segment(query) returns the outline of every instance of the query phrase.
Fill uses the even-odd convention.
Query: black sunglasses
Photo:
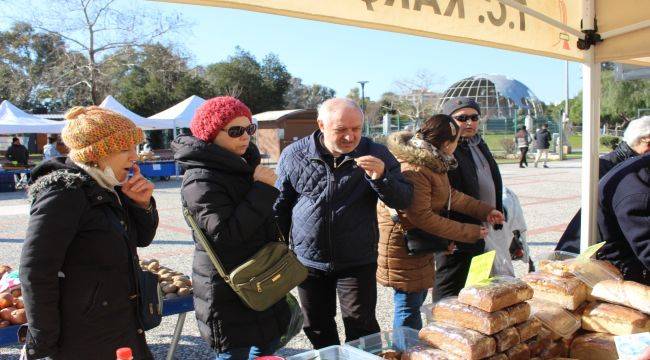
[[[222,129],[222,131],[226,131],[229,137],[236,138],[243,136],[244,132],[251,136],[254,135],[257,129],[257,125],[255,124],[250,124],[250,125],[246,127],[242,126],[233,126],[227,129]]]
[[[475,122],[479,120],[479,114],[467,115],[462,114],[464,115],[458,115],[453,117],[456,121],[465,122],[469,120],[473,121]]]

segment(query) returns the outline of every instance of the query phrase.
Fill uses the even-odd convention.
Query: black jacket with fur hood
[[[136,248],[151,244],[159,221],[155,205],[151,212],[140,208],[118,190],[121,206],[115,194],[101,187],[86,173],[69,160],[58,158],[43,163],[32,171],[33,183],[30,187],[31,207],[29,224],[20,259],[20,278],[28,321],[27,348],[28,359],[50,358],[55,359],[81,359],[114,360],[116,348],[131,347],[135,359],[152,359],[136,314],[136,303],[128,298],[136,292],[134,267],[138,264]],[[127,231],[128,239],[115,224],[121,223]]]

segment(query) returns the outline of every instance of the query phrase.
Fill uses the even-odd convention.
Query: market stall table
[[[31,168],[16,168],[13,167],[9,168],[0,168],[0,192],[11,192],[16,190],[16,186],[15,182],[14,175],[22,174],[26,174],[29,179],[31,172]]]
[[[163,312],[163,316],[179,315],[178,316],[176,324],[169,350],[168,349],[167,359],[171,360],[172,359],[178,344],[186,316],[186,313],[194,310],[193,296],[184,296],[181,297],[164,300]],[[0,328],[0,346],[13,345],[18,343],[18,337],[17,332],[21,325],[16,325],[3,328]]]

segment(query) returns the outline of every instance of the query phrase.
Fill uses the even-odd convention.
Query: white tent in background
[[[128,118],[132,121],[139,127],[145,130],[150,130],[173,129],[173,122],[169,120],[151,120],[143,117],[131,111],[119,102],[113,97],[109,95],[104,100],[99,106],[103,108],[111,110],[116,112]]]
[[[147,119],[161,121],[166,120],[173,121],[175,126],[179,128],[189,128],[189,125],[193,117],[195,112],[206,100],[193,94],[192,96],[173,106],[161,112],[151,116]]]
[[[18,134],[41,133],[61,133],[61,131],[65,125],[65,121],[55,121],[42,119],[27,113],[18,108],[7,100],[5,100],[0,105],[0,134]]]

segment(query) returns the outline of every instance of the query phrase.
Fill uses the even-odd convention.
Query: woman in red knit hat
[[[269,242],[277,240],[277,227],[274,220],[272,207],[280,193],[275,187],[276,174],[272,170],[260,165],[260,154],[257,147],[249,141],[256,130],[249,107],[233,97],[217,97],[207,101],[197,110],[190,126],[193,136],[179,136],[172,144],[176,160],[186,169],[181,190],[182,206],[187,207],[213,246],[228,273],[248,259]],[[264,311],[255,311],[246,306],[220,276],[202,247],[197,244],[194,252],[193,275],[195,313],[201,335],[217,353],[217,359],[252,359],[258,356],[272,354],[277,348],[281,337],[287,329],[290,317],[289,305],[283,300]]]

